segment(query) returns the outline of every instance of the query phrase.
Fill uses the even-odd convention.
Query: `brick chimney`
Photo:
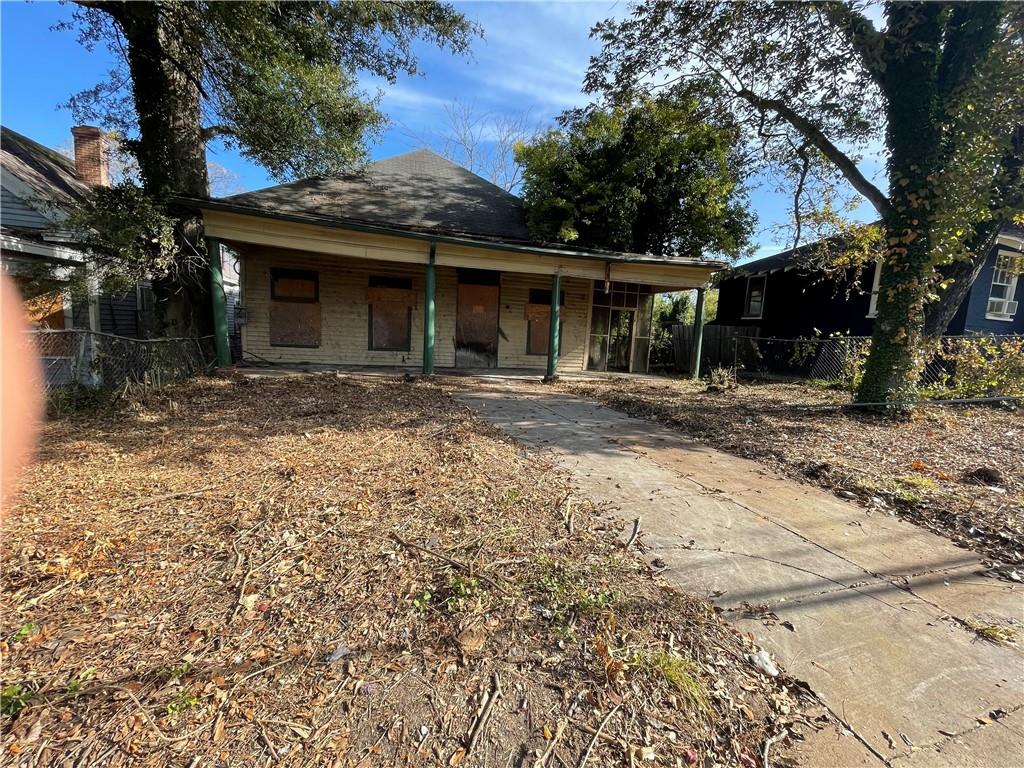
[[[74,150],[76,174],[80,181],[90,186],[109,186],[108,153],[108,144],[106,136],[99,128],[91,126],[76,126],[71,129],[74,139]]]

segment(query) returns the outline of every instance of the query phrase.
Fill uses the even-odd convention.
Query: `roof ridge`
[[[438,152],[428,146],[422,146],[415,149],[375,161],[368,165],[372,166],[417,154],[426,154],[478,179],[498,191],[522,204],[522,198],[512,193],[469,168]]]

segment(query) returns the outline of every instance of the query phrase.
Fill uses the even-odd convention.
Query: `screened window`
[[[763,313],[764,298],[766,282],[766,276],[748,278],[745,304],[743,317],[753,319],[761,318]]]
[[[997,259],[993,275],[987,307],[986,315],[987,319],[1006,320],[1012,320],[1018,306],[1018,302],[1014,300],[1018,277],[1016,273],[1016,259],[1008,254],[1000,254]]]
[[[321,324],[319,294],[319,277],[316,271],[274,268],[270,270],[271,281],[270,342],[272,346],[315,348],[320,346],[321,334]]]
[[[368,301],[368,349],[378,351],[411,351],[411,339],[412,311],[415,300],[411,278],[383,276],[371,276],[369,280]]]

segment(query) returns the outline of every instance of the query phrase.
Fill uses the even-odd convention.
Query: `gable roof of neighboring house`
[[[730,276],[741,274],[745,276],[756,276],[767,275],[773,272],[800,269],[808,273],[813,272],[814,269],[799,261],[798,256],[808,253],[822,241],[817,241],[748,262],[734,267]],[[1024,226],[1017,225],[1012,223],[1005,223],[999,232],[1001,237],[1010,237],[1024,240]]]
[[[0,166],[5,177],[9,175],[21,182],[33,198],[30,202],[40,201],[57,204],[72,202],[88,192],[88,187],[77,179],[73,161],[56,151],[40,144],[9,128],[0,126]]]
[[[220,199],[225,202],[302,215],[311,215],[441,234],[480,236],[508,241],[525,242],[530,241],[523,200],[426,148],[367,164],[364,170],[337,177],[313,177]]]

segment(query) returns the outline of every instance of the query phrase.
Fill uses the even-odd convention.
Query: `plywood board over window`
[[[274,268],[270,269],[271,280],[271,298],[269,331],[270,345],[275,346],[318,348],[321,342],[321,317],[319,297],[319,273],[315,271]]]
[[[547,289],[530,289],[528,303],[525,307],[525,314],[527,322],[527,354],[534,355],[548,355],[550,341],[551,291]],[[564,322],[559,327],[559,349],[563,348],[561,343],[564,329]],[[565,292],[561,290],[559,298],[559,306],[565,307]]]
[[[416,300],[416,295],[412,288],[412,278],[380,276],[369,276],[368,281],[367,301],[368,307],[368,349],[380,351],[411,351],[411,332],[412,310]]]

